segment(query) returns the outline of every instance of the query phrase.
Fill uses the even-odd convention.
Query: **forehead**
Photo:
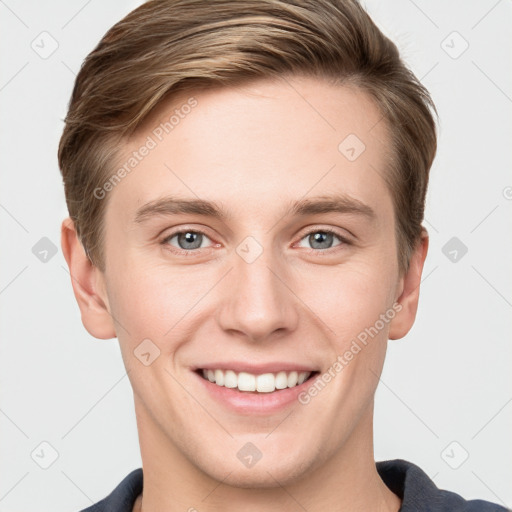
[[[228,202],[235,208],[258,216],[275,204],[333,191],[346,194],[365,202],[382,202],[382,195],[388,195],[383,177],[388,161],[388,134],[386,125],[372,99],[358,89],[333,85],[318,79],[293,77],[276,80],[261,80],[241,86],[184,91],[159,105],[122,149],[117,163],[119,168],[135,158],[135,165],[111,192],[110,201],[123,212],[124,221],[131,222],[141,205],[167,194]],[[143,157],[133,155],[145,146],[150,147]]]

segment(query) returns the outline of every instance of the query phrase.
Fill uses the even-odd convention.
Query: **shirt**
[[[376,467],[381,478],[390,490],[401,498],[402,504],[399,512],[511,512],[502,506],[481,500],[466,500],[456,493],[439,489],[423,470],[411,462],[399,459],[377,462]],[[136,499],[143,489],[143,471],[141,467],[130,472],[108,496],[94,505],[83,510],[80,512],[131,512]]]

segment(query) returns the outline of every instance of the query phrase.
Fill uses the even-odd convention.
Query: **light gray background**
[[[511,1],[371,0],[365,4],[378,25],[399,45],[407,62],[430,90],[440,113],[439,151],[432,170],[426,217],[431,238],[416,325],[404,340],[391,341],[384,371],[376,396],[375,459],[404,458],[421,466],[439,487],[453,490],[468,498],[477,497],[512,506],[512,388],[511,384],[512,232],[512,158]],[[83,328],[60,247],[60,221],[67,215],[56,152],[75,75],[85,57],[112,24],[142,2],[137,1],[59,0],[45,1],[0,0],[0,105],[2,117],[0,147],[0,214],[1,236],[0,267],[0,399],[1,448],[0,512],[51,510],[55,512],[78,510],[106,496],[128,472],[141,465],[131,391],[116,340],[96,341]],[[58,248],[58,253],[43,264],[31,250],[42,237],[48,237]],[[454,263],[443,252],[444,245],[456,236],[469,250]],[[56,52],[44,59],[37,53],[51,50],[52,38],[59,43]],[[47,470],[39,466],[50,463],[53,449],[59,456]]]

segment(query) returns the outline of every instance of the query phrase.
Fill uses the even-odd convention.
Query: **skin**
[[[90,334],[103,340],[117,337],[133,390],[144,475],[144,491],[133,509],[148,512],[157,510],[250,511],[334,510],[339,511],[399,511],[400,499],[387,488],[376,471],[373,450],[373,400],[389,340],[403,337],[413,325],[417,308],[421,275],[429,242],[424,231],[405,274],[399,273],[392,198],[383,179],[388,156],[388,131],[374,103],[364,93],[317,79],[296,76],[285,80],[261,80],[245,86],[193,91],[198,104],[109,194],[105,218],[106,270],[102,273],[88,261],[69,218],[62,223],[62,245],[84,325]],[[398,302],[402,309],[308,405],[298,403],[272,415],[233,414],[206,394],[190,368],[202,362],[223,360],[286,361],[310,365],[324,372],[348,349],[352,340]],[[144,204],[169,194],[219,202],[231,217],[223,221],[195,214],[159,215],[137,224],[134,213]],[[356,213],[321,213],[299,217],[285,213],[290,201],[342,193],[373,208],[375,219]],[[193,94],[183,94],[160,106],[123,148],[120,166],[134,149],[139,148],[154,128]],[[180,248],[178,237],[160,243],[179,228],[205,232],[201,249]],[[347,134],[356,134],[365,144],[366,150],[352,163],[337,148]],[[135,348],[147,337],[160,348],[160,356],[146,367],[134,355]],[[239,256],[235,249],[249,235],[263,247],[263,253],[251,264]],[[317,247],[307,234],[333,228],[350,243],[333,238],[328,250]],[[235,455],[249,441],[264,454],[257,464],[247,469]]]

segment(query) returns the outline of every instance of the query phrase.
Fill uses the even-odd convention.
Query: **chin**
[[[207,467],[203,467],[203,471],[216,480],[233,487],[248,489],[267,489],[276,488],[288,485],[304,476],[310,466],[304,461],[295,458],[288,460],[284,460],[278,457],[272,457],[265,460],[263,456],[254,466],[247,468],[237,459],[232,463],[229,464],[225,462],[219,466],[212,467],[212,458],[208,459]],[[219,460],[225,459],[225,455],[219,454]]]

